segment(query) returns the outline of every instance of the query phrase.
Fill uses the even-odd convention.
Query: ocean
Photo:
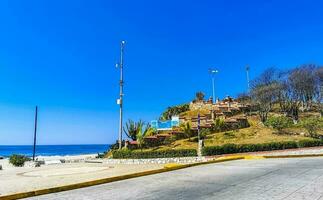
[[[110,146],[111,145],[37,145],[36,148],[36,156],[59,156],[74,155],[93,154],[102,153],[108,150]],[[30,157],[32,156],[33,152],[33,146],[31,145],[0,145],[0,156],[7,157],[8,157],[13,154],[17,154],[24,155]]]

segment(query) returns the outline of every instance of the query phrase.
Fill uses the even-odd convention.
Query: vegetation
[[[282,130],[287,128],[291,126],[293,123],[291,119],[287,117],[283,116],[271,116],[265,123],[265,125],[271,127],[276,130],[279,132],[277,133],[282,133]]]
[[[178,116],[182,113],[188,111],[189,111],[189,104],[183,104],[181,105],[180,105],[169,107],[163,112],[160,118],[162,120],[170,120],[172,116]]]
[[[220,132],[226,130],[226,126],[224,120],[220,118],[216,118],[213,123],[213,128],[212,126],[213,131],[218,132]]]
[[[21,167],[24,166],[24,165],[26,161],[30,161],[31,159],[23,155],[20,155],[14,154],[12,155],[11,155],[9,159],[9,163],[17,167]]]
[[[203,101],[205,97],[205,94],[202,92],[197,92],[196,95],[196,101]]]
[[[188,123],[181,124],[180,129],[181,127],[182,132],[183,132],[185,137],[189,139],[190,142],[192,135],[193,137],[194,131],[192,130],[191,123],[187,122]]]
[[[184,149],[168,150],[148,151],[133,151],[126,149],[121,149],[123,150],[113,151],[113,158],[118,159],[122,159],[131,158],[135,159],[148,158],[158,158],[177,157],[184,157],[197,156],[197,152],[196,149]]]
[[[312,137],[318,137],[317,133],[318,129],[323,127],[323,122],[322,118],[314,117],[311,117],[307,118],[301,121],[301,126],[307,130],[308,134]]]
[[[258,144],[227,144],[220,146],[208,146],[203,148],[202,153],[205,156],[218,155],[223,154],[240,153],[247,152],[264,151],[279,150],[295,148],[309,147],[318,146],[323,146],[323,140],[303,140],[299,141],[292,141],[278,142],[274,142]]]
[[[323,120],[317,116],[323,114],[323,67],[309,64],[297,67],[286,71],[273,68],[269,68],[252,81],[250,91],[239,96],[237,100],[249,108],[241,110],[245,112],[243,117],[248,116],[248,121],[244,121],[239,118],[243,113],[233,112],[231,114],[237,116],[239,120],[231,119],[227,121],[220,118],[216,118],[211,127],[200,131],[200,138],[204,140],[205,147],[204,152],[207,155],[253,151],[262,151],[313,146],[322,145],[322,140],[317,140],[323,136]],[[151,129],[149,125],[141,121],[135,122],[129,120],[124,129],[128,137],[137,141],[138,145],[132,150],[113,151],[115,158],[145,158],[182,156],[188,150],[197,149],[197,131],[192,129],[191,121],[184,123],[170,131],[160,131],[159,134],[170,134],[167,136],[160,136],[166,140],[162,140],[146,137],[156,134],[155,130]],[[173,116],[185,117],[187,121],[191,118],[195,119],[198,114],[203,115],[210,115],[210,109],[190,110],[189,104],[177,105],[179,106],[168,107],[166,111],[162,113],[160,119],[165,120],[169,120]],[[194,101],[199,102],[203,101],[205,96],[203,92],[197,92]],[[305,129],[309,135],[304,134]],[[138,146],[141,150],[135,150]]]
[[[279,103],[280,111],[286,115],[291,117],[296,124],[298,120],[300,111],[311,111],[316,103],[317,111],[322,114],[323,88],[322,90],[323,82],[323,67],[310,64],[300,66],[288,71],[284,71],[273,68],[269,68],[253,81],[251,93],[253,103],[258,106],[258,112],[262,122],[267,121],[268,113],[272,110],[275,103]]]
[[[135,122],[131,120],[127,120],[129,121],[127,122],[125,127],[123,128],[124,132],[127,136],[129,138],[135,141],[137,138],[138,133],[140,129],[144,126],[144,122],[140,120],[141,121]]]
[[[148,136],[154,135],[156,131],[151,126],[151,125],[142,121],[135,122],[131,120],[129,120],[124,128],[124,131],[127,136],[131,139],[135,141],[141,140],[139,141],[142,142],[143,138],[143,137]]]

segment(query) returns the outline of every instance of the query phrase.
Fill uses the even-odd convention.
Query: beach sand
[[[94,159],[96,155],[81,155],[79,156],[58,156],[38,157],[39,160],[55,161],[64,159],[66,163],[46,165],[41,165],[43,166],[35,168],[27,167],[14,167],[10,165],[8,159],[0,160],[0,164],[3,168],[0,172],[0,196],[23,192],[31,191],[41,189],[84,182],[94,180],[128,174],[163,168],[163,165],[158,164],[132,165],[112,164],[108,164],[102,159]],[[88,163],[84,161],[96,161],[93,163]],[[97,161],[101,162],[103,163],[97,163]]]

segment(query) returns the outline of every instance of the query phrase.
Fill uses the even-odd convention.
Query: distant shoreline
[[[88,144],[86,145],[83,144],[79,145],[37,145],[36,148],[36,157],[39,156],[46,157],[51,156],[49,157],[58,156],[70,156],[89,155],[93,154],[97,155],[98,153],[102,154],[110,149],[110,145],[94,145]],[[33,146],[31,145],[0,145],[0,156],[7,158],[11,155],[16,154],[24,155],[28,157],[32,157],[33,151]]]

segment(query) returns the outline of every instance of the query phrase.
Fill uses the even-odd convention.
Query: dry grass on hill
[[[287,129],[285,134],[276,134],[274,130],[270,128],[264,126],[259,123],[258,117],[253,117],[248,119],[251,125],[250,127],[234,131],[231,131],[209,134],[205,140],[205,146],[214,146],[227,144],[231,143],[236,144],[249,144],[264,143],[286,141],[296,141],[304,139],[311,139],[311,138],[299,135],[298,133],[304,132],[306,131],[299,128],[295,128]],[[178,140],[169,145],[161,146],[157,148],[154,148],[155,150],[160,149],[178,149],[197,148],[197,142],[193,142],[186,139]],[[295,133],[297,134],[290,134]]]

